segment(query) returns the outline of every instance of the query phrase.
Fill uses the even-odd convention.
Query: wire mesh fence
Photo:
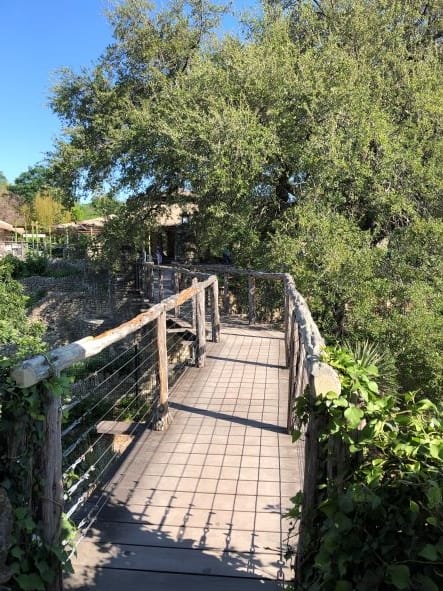
[[[149,426],[158,405],[159,387],[157,336],[157,323],[150,323],[134,333],[83,362],[75,364],[66,372],[73,380],[69,397],[64,401],[62,438],[63,452],[63,475],[66,512],[83,530],[90,526],[101,501],[100,496],[91,503],[91,496],[99,489],[103,489],[116,463],[142,429]],[[170,317],[167,322],[168,383],[171,387],[194,358],[195,335]],[[181,308],[185,313],[192,309],[192,304],[185,303]]]

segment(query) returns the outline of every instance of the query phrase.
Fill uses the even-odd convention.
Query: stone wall
[[[116,277],[103,272],[98,273],[86,271],[62,277],[34,276],[22,279],[26,294],[32,299],[29,314],[30,318],[41,321],[47,327],[45,338],[51,348],[74,341],[89,335],[95,335],[121,323],[137,314],[140,308],[140,303],[129,277]]]

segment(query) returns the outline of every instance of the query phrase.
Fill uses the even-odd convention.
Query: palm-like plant
[[[344,341],[343,346],[353,355],[356,360],[360,362],[363,367],[367,367],[371,365],[375,365],[379,372],[379,377],[377,381],[379,386],[380,392],[384,393],[396,391],[398,389],[397,376],[397,371],[394,359],[389,350],[382,348],[379,344],[371,342],[367,339],[352,342],[348,340]]]

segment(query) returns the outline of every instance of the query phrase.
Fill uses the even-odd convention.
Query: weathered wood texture
[[[168,363],[167,342],[166,319],[166,313],[164,310],[157,319],[157,346],[158,364],[159,386],[159,396],[158,407],[156,410],[153,425],[154,430],[159,430],[161,431],[166,430],[170,422],[168,403],[169,388],[168,383]]]
[[[60,545],[61,529],[61,516],[63,509],[62,459],[61,429],[62,415],[61,398],[53,394],[48,390],[45,395],[46,406],[43,443],[42,447],[43,457],[42,465],[43,469],[43,488],[41,498],[43,536],[45,541],[48,545],[56,547]],[[47,584],[46,591],[62,591],[62,569],[59,561],[53,556],[51,570],[55,574],[52,582]]]
[[[130,320],[116,327],[94,337],[89,336],[68,345],[54,349],[46,355],[39,355],[24,362],[11,371],[11,375],[19,387],[30,387],[53,374],[68,368],[74,364],[93,356],[99,353],[109,346],[122,340],[158,318],[164,312],[168,312],[176,308],[188,300],[195,297],[199,290],[207,289],[218,279],[214,276],[210,276],[205,280],[198,283],[196,279],[192,286],[175,295],[171,296]]]
[[[197,325],[197,284],[198,280],[194,277],[192,280],[192,287],[193,291],[192,302],[192,325],[193,329],[196,329]]]
[[[256,313],[255,290],[255,277],[249,273],[248,278],[248,317],[250,326],[256,324]]]
[[[229,313],[229,276],[226,272],[223,277],[224,277],[223,290],[223,313],[226,315],[230,314]]]
[[[218,282],[214,282],[212,285],[211,298],[211,314],[212,334],[212,338],[213,342],[219,342],[220,338],[220,322],[219,299],[219,293]]]
[[[204,367],[206,354],[206,334],[205,311],[205,290],[199,290],[196,296],[196,323],[197,337],[195,357],[195,362],[197,367]]]

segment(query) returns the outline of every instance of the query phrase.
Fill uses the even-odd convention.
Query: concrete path
[[[75,573],[65,580],[65,590],[139,591],[150,589],[166,591],[219,591],[253,591],[279,589],[294,576],[291,566],[285,559],[286,549],[295,542],[288,532],[292,523],[282,517],[290,505],[289,500],[301,487],[302,451],[285,432],[287,405],[288,372],[284,367],[284,335],[277,331],[224,323],[220,344],[209,344],[206,366],[201,369],[189,368],[171,391],[171,405],[174,416],[172,425],[166,433],[145,431],[136,442],[111,483],[109,499],[98,520],[80,545],[74,563]]]

